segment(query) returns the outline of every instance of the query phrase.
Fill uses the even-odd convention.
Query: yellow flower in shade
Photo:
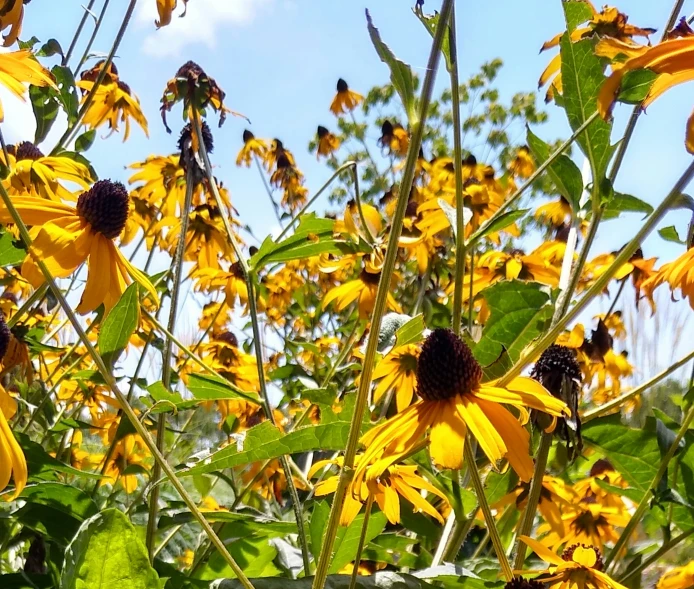
[[[392,123],[387,119],[382,125],[381,132],[381,136],[378,141],[379,146],[385,150],[390,154],[400,157],[406,157],[409,146],[409,133],[398,123]]]
[[[415,345],[409,344],[394,348],[388,352],[386,356],[381,359],[373,371],[373,381],[380,380],[373,392],[373,402],[377,403],[385,393],[391,390],[395,391],[397,411],[402,411],[411,404],[416,386],[417,359],[419,354],[419,348]]]
[[[241,166],[250,167],[252,159],[256,157],[262,162],[266,161],[267,155],[269,150],[269,146],[266,140],[256,138],[253,133],[248,130],[244,130],[243,135],[244,144],[237,156],[236,165],[240,167]]]
[[[339,139],[325,127],[319,125],[317,128],[317,159],[321,156],[328,157],[330,156],[339,149],[341,143]]]
[[[337,311],[342,311],[356,301],[358,306],[358,312],[361,319],[367,318],[373,309],[380,278],[380,272],[374,273],[364,268],[356,278],[333,288],[326,293],[323,298],[323,308],[334,302]],[[393,296],[391,291],[387,294],[387,308],[400,313],[402,309]],[[397,277],[393,276],[393,288],[397,282]]]
[[[337,81],[336,94],[330,106],[330,111],[336,116],[353,111],[357,106],[363,102],[364,98],[363,96],[349,89],[347,82],[341,78]]]
[[[518,377],[502,388],[493,382],[481,383],[482,370],[465,342],[449,330],[440,328],[433,331],[424,342],[418,361],[417,372],[417,394],[421,399],[385,422],[372,428],[361,440],[365,447],[364,464],[374,463],[369,469],[368,478],[378,477],[389,465],[397,462],[416,448],[426,431],[430,430],[428,441],[430,454],[435,464],[442,468],[460,469],[462,465],[465,437],[468,431],[477,439],[479,445],[495,467],[505,457],[522,480],[527,481],[532,477],[533,461],[529,454],[529,434],[516,417],[503,404],[514,406],[524,422],[528,419],[527,407],[556,416],[566,415],[569,409],[563,402],[553,397],[535,380],[525,377]],[[365,475],[365,468],[360,467],[356,474],[356,481]]]
[[[414,505],[415,512],[422,512],[433,517],[443,524],[444,520],[438,511],[421,495],[421,491],[426,491],[435,495],[447,503],[445,496],[436,488],[416,473],[417,466],[391,465],[376,477],[368,481],[353,482],[347,489],[344,503],[341,514],[340,525],[349,526],[361,510],[364,503],[371,497],[392,524],[400,523],[400,510],[399,495]],[[335,475],[316,484],[314,490],[315,496],[322,496],[334,493],[337,487],[339,476]],[[324,460],[316,462],[308,473],[309,479],[318,471],[331,464],[342,466],[343,458],[332,460]],[[364,464],[363,457],[358,456],[354,465],[360,467]]]
[[[533,157],[531,156],[529,148],[527,146],[523,146],[518,149],[515,157],[509,166],[509,171],[520,178],[525,179],[530,177],[535,170],[535,165]]]
[[[84,116],[83,123],[95,130],[107,122],[111,133],[118,132],[120,123],[124,123],[125,129],[123,141],[128,139],[130,132],[130,120],[133,119],[142,129],[147,137],[149,137],[147,121],[141,109],[139,99],[131,91],[130,87],[120,80],[109,83],[102,83],[96,90],[93,101]],[[88,80],[80,80],[76,85],[85,91],[82,101],[83,105],[86,101],[88,95],[95,83]]]
[[[680,289],[683,297],[688,298],[691,308],[694,309],[694,247],[691,247],[682,255],[672,262],[665,264],[659,269],[649,278],[642,282],[641,286],[647,297],[652,299],[652,294],[655,289],[667,282],[670,286],[671,292]]]
[[[284,156],[291,166],[295,166],[295,159],[291,151],[285,148],[283,142],[276,138],[272,140],[270,147],[265,156],[265,161],[268,171],[272,171],[276,167],[280,157]]]
[[[177,0],[156,0],[157,9],[159,17],[159,20],[155,20],[155,25],[159,28],[169,25],[172,19],[172,14],[177,6]],[[185,16],[185,10],[187,7],[188,0],[183,0],[184,6],[184,11],[181,17]]]
[[[0,386],[0,491],[4,490],[13,477],[15,489],[11,497],[12,500],[19,495],[27,483],[28,473],[26,461],[22,450],[16,440],[8,422],[15,414],[17,409],[17,402]],[[9,340],[9,329],[3,320],[1,320],[0,333],[0,346],[3,340]]]
[[[62,156],[45,156],[32,142],[26,141],[14,146],[8,147],[10,175],[5,181],[8,185],[8,192],[13,195],[40,197],[58,201],[65,200],[74,200],[75,196],[61,184],[60,180],[71,182],[78,185],[83,189],[87,189],[93,180],[87,166],[68,157]]]
[[[20,50],[14,52],[0,53],[0,82],[19,98],[24,100],[27,88],[26,84],[42,87],[51,86],[56,88],[55,82],[50,72],[43,67],[34,57],[30,50]],[[4,111],[0,103],[0,122],[4,122]]]
[[[129,211],[129,201],[127,192],[122,184],[108,180],[103,180],[94,184],[91,189],[80,196],[75,207],[34,197],[13,197],[13,203],[26,224],[32,226],[32,255],[42,260],[54,278],[66,278],[87,260],[89,268],[86,286],[77,309],[81,314],[93,311],[103,303],[107,311],[116,303],[133,279],[146,289],[154,301],[158,301],[156,291],[146,276],[132,265],[113,242],[120,234],[125,226]],[[27,256],[22,268],[22,274],[35,288],[43,284],[44,278],[31,256]],[[0,223],[12,223],[12,218],[5,207],[0,207]]]
[[[215,292],[223,288],[226,296],[226,305],[233,310],[237,302],[241,305],[246,305],[248,301],[248,291],[242,268],[240,262],[235,262],[230,266],[228,271],[211,268],[200,268],[190,275],[196,282],[195,290],[210,293]]]
[[[17,39],[21,33],[24,10],[24,5],[28,0],[0,0],[0,30],[6,30],[9,26],[10,30],[3,38],[3,47],[10,47]]]
[[[106,464],[104,472],[104,477],[99,484],[103,484],[108,483],[112,485],[119,483],[128,494],[132,493],[137,490],[138,484],[137,474],[133,473],[125,474],[127,468],[136,465],[146,469],[144,463],[149,453],[142,439],[138,435],[130,434],[124,437],[115,444],[111,455]]]
[[[567,219],[572,214],[572,210],[571,206],[562,195],[559,200],[548,203],[537,208],[534,215],[537,220],[540,221],[548,222],[554,227],[562,226]]]
[[[686,565],[672,569],[663,575],[659,580],[656,586],[656,589],[691,589],[694,585],[694,560]]]
[[[541,543],[526,536],[521,536],[521,540],[533,550],[541,559],[550,564],[549,569],[538,571],[519,571],[518,574],[533,573],[542,573],[543,576],[539,579],[547,589],[627,589],[602,571],[603,567],[602,557],[599,549],[589,545],[574,544],[565,549],[561,556],[550,551]]]

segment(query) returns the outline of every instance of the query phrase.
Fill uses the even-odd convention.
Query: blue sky
[[[155,0],[141,0],[116,60],[121,76],[139,96],[150,127],[149,139],[136,127],[125,145],[117,134],[96,143],[89,153],[100,176],[125,181],[129,175],[124,166],[154,153],[173,153],[181,122],[179,105],[169,117],[174,134],[167,135],[159,117],[159,100],[166,82],[188,58],[197,62],[226,90],[228,107],[247,115],[253,124],[249,127],[258,137],[278,137],[294,152],[311,191],[318,189],[331,174],[305,149],[318,123],[334,129],[336,120],[328,110],[338,76],[346,79],[354,90],[363,91],[388,79],[387,67],[379,61],[367,34],[364,10],[367,6],[383,38],[400,58],[423,75],[431,39],[411,11],[412,0],[190,0],[187,16],[158,31],[154,28]],[[564,29],[560,0],[526,0],[522,2],[460,2],[457,11],[461,80],[477,70],[481,63],[500,56],[505,64],[498,78],[497,85],[506,99],[518,91],[532,91],[551,55],[537,53],[543,42]],[[685,123],[694,103],[694,83],[670,92],[650,107],[648,113],[642,117],[615,188],[657,205],[691,160],[684,148]],[[218,177],[230,188],[234,204],[243,220],[262,238],[276,223],[256,170],[236,169],[234,162],[247,122],[230,116],[223,128],[215,131],[214,163]],[[80,16],[83,0],[61,0],[60,12],[48,8],[50,0],[35,0],[25,8],[24,38],[36,34],[42,41],[54,36],[67,48]],[[662,28],[670,11],[670,2],[624,1],[619,5],[635,25]],[[638,215],[606,223],[596,243],[595,252],[621,247],[636,231]],[[32,137],[33,131],[30,111],[1,94],[7,113],[5,132],[11,142]],[[107,53],[128,3],[112,2],[104,25],[92,50]],[[550,141],[570,134],[562,109],[548,104],[549,123],[534,129],[542,137]],[[683,252],[681,247],[664,243],[656,236],[648,241],[644,253],[668,260]],[[619,137],[631,107],[617,107],[613,142]],[[671,213],[662,226],[677,224],[682,235],[688,220],[686,212]],[[425,0],[425,12],[440,8],[440,2]],[[687,1],[684,14],[694,11],[694,2]],[[439,90],[446,82],[445,69],[439,77]],[[75,53],[81,55],[83,42]]]

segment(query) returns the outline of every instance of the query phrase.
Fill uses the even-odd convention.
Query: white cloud
[[[143,49],[145,53],[158,57],[179,56],[183,48],[192,44],[202,44],[211,49],[216,46],[218,30],[226,25],[243,26],[251,23],[259,11],[273,4],[275,0],[192,0],[188,3],[186,17],[177,18],[183,11],[183,2],[179,1],[179,9],[169,25],[157,31],[153,22],[158,18],[155,0],[148,0],[141,3],[136,16],[140,28],[149,27],[152,31],[144,38]]]
[[[36,129],[36,122],[28,96],[25,102],[3,87],[0,87],[0,98],[5,114],[5,119],[2,129],[7,144],[18,143],[22,141],[33,141]],[[47,152],[55,145],[67,128],[67,118],[63,111],[61,110],[41,147]]]

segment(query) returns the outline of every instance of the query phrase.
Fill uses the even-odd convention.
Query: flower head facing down
[[[321,156],[330,157],[333,153],[339,149],[341,143],[338,137],[337,137],[324,126],[319,125],[317,128],[317,159]]]
[[[176,0],[156,0],[156,3],[159,19],[154,21],[157,28],[161,28],[170,24],[172,19],[172,12],[176,9],[178,1]],[[184,12],[179,16],[184,17],[186,13],[187,5],[188,0],[183,0],[184,8]]]
[[[269,147],[268,142],[265,140],[256,138],[252,132],[246,129],[243,133],[243,146],[237,155],[236,164],[238,166],[250,167],[253,158],[258,158],[261,162],[266,163]]]
[[[364,98],[362,95],[350,90],[348,84],[344,79],[339,78],[336,87],[336,94],[330,106],[330,111],[336,116],[350,112],[352,112],[357,106],[363,102]]]
[[[8,47],[15,43],[21,33],[24,13],[24,6],[29,0],[0,0],[0,31],[10,28],[9,32],[3,36],[3,46]]]

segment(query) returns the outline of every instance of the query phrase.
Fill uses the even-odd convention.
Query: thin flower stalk
[[[94,42],[103,22],[106,13],[110,3],[110,0],[104,0],[104,3],[95,24],[94,28],[81,58],[73,71],[73,75],[76,76],[88,59]]]
[[[375,243],[375,239],[370,230],[363,211],[359,188],[359,178],[357,165],[352,167],[356,205],[366,240],[372,247]]]
[[[81,35],[89,15],[93,17],[92,9],[96,1],[97,0],[90,0],[87,6],[83,6],[83,14],[78,26],[69,46],[68,50],[65,54],[61,62],[61,66],[67,66],[69,63],[77,43]]]
[[[355,589],[357,584],[357,580],[359,572],[359,566],[365,543],[368,530],[368,525],[374,500],[374,495],[370,494],[367,500],[364,510],[364,517],[360,535],[354,560],[354,565],[350,580],[349,589]]]
[[[313,589],[323,589],[330,564],[346,491],[354,474],[354,463],[359,441],[362,418],[368,402],[374,362],[382,319],[384,315],[398,249],[398,245],[409,196],[414,180],[415,170],[440,57],[440,51],[453,5],[453,0],[444,0],[440,14],[439,25],[433,40],[421,93],[419,119],[412,129],[412,135],[398,194],[396,209],[392,219],[390,236],[382,269],[371,319],[371,329],[365,353],[360,381],[343,461],[343,465],[333,499],[332,505],[312,586]]]
[[[625,573],[618,581],[623,584],[640,574],[647,568],[658,561],[663,556],[682,542],[694,534],[694,527],[681,533],[662,545],[659,549],[650,556],[642,561],[639,565],[629,569]]]

